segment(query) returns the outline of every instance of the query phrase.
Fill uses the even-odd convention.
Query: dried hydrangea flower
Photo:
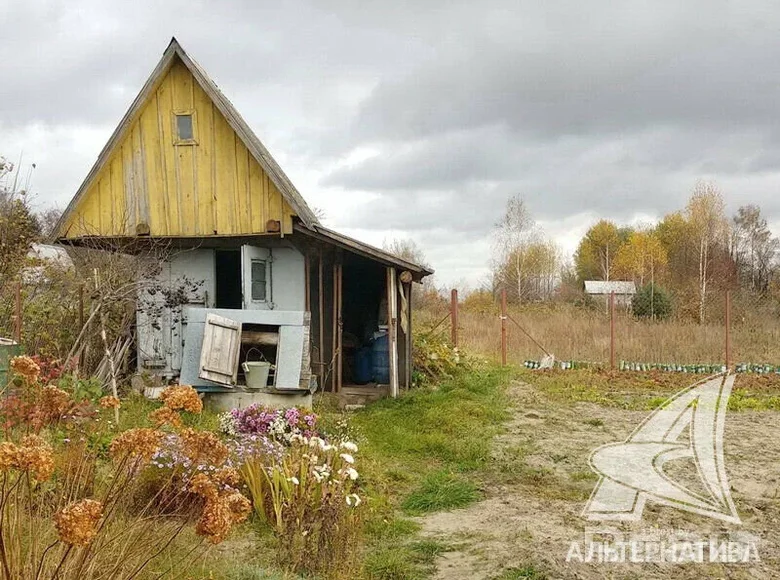
[[[237,487],[240,481],[240,475],[236,469],[229,467],[224,467],[214,473],[213,478],[214,482],[219,486],[223,488],[228,487],[234,488]]]
[[[190,482],[190,491],[207,500],[215,500],[218,495],[218,490],[216,485],[209,477],[202,473],[199,473],[192,478]]]
[[[54,515],[54,524],[61,541],[69,545],[82,546],[88,545],[96,534],[98,524],[103,514],[103,504],[97,500],[86,499],[67,505]]]
[[[239,492],[232,492],[224,497],[223,500],[227,505],[231,512],[234,524],[243,522],[247,519],[252,509],[252,505],[249,499]]]
[[[29,471],[36,480],[40,482],[49,480],[54,470],[54,459],[52,447],[43,439],[36,435],[28,435],[22,439],[21,444],[17,451],[17,466],[20,470]]]
[[[149,414],[149,419],[158,427],[168,424],[177,429],[183,426],[181,419],[181,417],[178,412],[168,407],[164,406],[157,409]]]
[[[60,418],[67,413],[73,403],[70,394],[63,390],[53,385],[46,385],[41,391],[41,405],[42,411],[46,419],[50,421],[54,421]]]
[[[110,454],[115,459],[125,456],[137,457],[147,460],[151,459],[160,447],[164,436],[163,432],[154,429],[144,428],[136,428],[126,431],[113,440],[110,446]]]
[[[14,374],[21,376],[31,382],[37,381],[41,371],[40,366],[30,357],[26,355],[14,357],[9,361],[9,366]]]
[[[196,526],[196,533],[207,538],[210,543],[215,544],[221,543],[229,533],[233,523],[234,517],[229,504],[225,501],[216,498],[215,500],[207,501],[202,514]]]
[[[196,526],[196,533],[206,537],[210,543],[217,544],[223,541],[235,524],[245,521],[251,511],[251,502],[239,492],[234,491],[223,495],[211,495],[206,501],[203,512]]]
[[[199,431],[192,429],[185,429],[181,434],[181,440],[184,448],[188,455],[195,461],[203,461],[211,463],[215,465],[222,465],[228,457],[229,451],[226,445],[213,433],[209,431]]]
[[[0,442],[0,471],[4,472],[12,468],[18,467],[19,453],[18,447],[13,442],[2,441],[4,442]]]
[[[160,395],[160,398],[167,407],[173,410],[178,410],[187,411],[196,414],[200,414],[203,409],[203,404],[197,392],[190,385],[175,385],[167,387]]]
[[[121,406],[121,402],[119,398],[109,395],[101,398],[99,402],[99,407],[106,409],[116,409]]]

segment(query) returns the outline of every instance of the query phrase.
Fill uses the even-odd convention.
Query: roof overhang
[[[419,283],[426,276],[432,275],[434,271],[399,257],[393,254],[325,227],[319,224],[309,227],[301,223],[294,223],[294,231],[324,243],[330,244],[385,265],[410,272],[414,281]]]

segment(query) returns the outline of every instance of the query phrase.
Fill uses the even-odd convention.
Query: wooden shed
[[[137,323],[137,370],[183,381],[205,391],[228,392],[246,385],[242,362],[263,359],[273,364],[267,388],[277,392],[309,390],[315,386],[335,392],[363,382],[359,388],[385,390],[393,396],[411,383],[411,285],[432,272],[418,265],[322,226],[295,186],[205,71],[173,40],[109,140],[61,218],[55,233],[58,243],[95,246],[97,242],[126,253],[152,251],[164,242],[166,253],[156,283],[174,284],[183,279],[197,281],[175,307],[162,304],[153,317],[139,308]],[[384,343],[390,373],[378,382],[356,368],[370,347],[381,358]]]

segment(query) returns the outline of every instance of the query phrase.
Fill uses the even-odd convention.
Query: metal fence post
[[[611,291],[609,298],[610,324],[610,368],[613,372],[615,369],[615,299],[615,292]]]
[[[727,289],[725,299],[725,363],[727,371],[730,369],[731,357],[731,335],[730,331],[731,319],[731,292]]]
[[[502,366],[506,366],[507,362],[507,346],[506,323],[507,316],[506,297],[506,292],[504,288],[501,291],[501,354]]]

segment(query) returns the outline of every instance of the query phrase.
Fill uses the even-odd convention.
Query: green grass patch
[[[480,494],[476,486],[470,481],[445,471],[439,471],[427,475],[423,480],[420,486],[405,498],[401,506],[408,514],[417,515],[431,512],[462,508],[480,499]]]
[[[579,402],[589,402],[608,407],[632,410],[652,410],[657,408],[669,398],[681,390],[705,379],[706,375],[658,372],[612,372],[601,370],[580,369],[538,372],[522,370],[523,378],[540,390],[553,402],[560,404],[571,404]],[[735,387],[729,400],[728,411],[753,411],[780,410],[780,381],[776,376],[743,374],[736,377]]]
[[[429,577],[435,570],[435,561],[437,556],[453,548],[436,540],[427,539],[394,546],[387,546],[369,553],[364,562],[363,575],[370,580],[421,580]]]
[[[517,568],[511,568],[506,570],[493,580],[547,580],[548,575],[531,564]]]
[[[139,427],[151,427],[152,425],[148,418],[149,413],[160,407],[162,402],[149,399],[138,393],[130,393],[122,399],[122,403],[119,412],[119,426],[118,431],[124,431],[128,429]],[[185,426],[201,429],[217,431],[219,426],[218,414],[205,405],[202,413],[198,415],[186,412],[180,413]]]
[[[367,462],[363,469],[367,482],[396,500],[417,487],[428,474],[440,470],[460,473],[479,472],[489,463],[493,436],[501,431],[501,425],[509,416],[505,387],[512,375],[512,371],[494,367],[463,373],[434,387],[415,390],[396,400],[382,400],[354,414],[353,422],[361,434]]]
[[[604,421],[602,419],[598,418],[591,418],[593,419],[588,419],[584,421],[584,423],[590,426],[597,427],[601,427],[604,425]]]

